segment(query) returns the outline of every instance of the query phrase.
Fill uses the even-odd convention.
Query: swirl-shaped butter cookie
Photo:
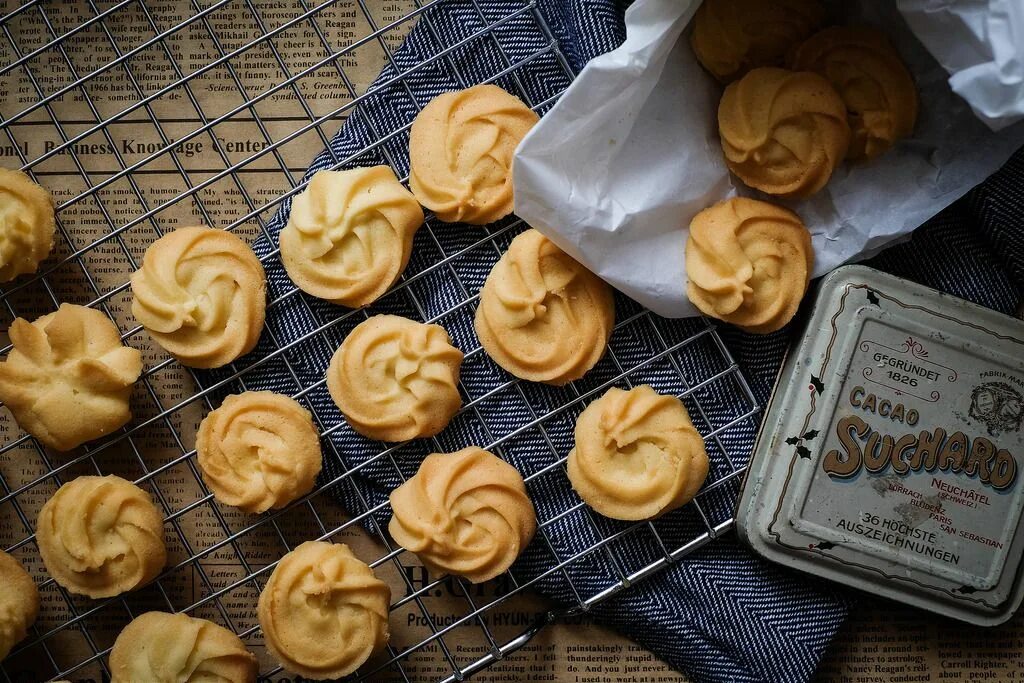
[[[208,413],[200,425],[196,441],[197,459],[204,479],[218,501],[254,513],[280,508],[312,490],[322,466],[322,457],[318,433],[309,412],[292,398],[267,391],[250,391],[237,395],[228,396],[220,407]]]
[[[265,274],[259,261],[244,240],[231,233],[203,226],[179,228],[165,235],[150,245],[145,254],[142,267],[131,276],[131,287],[133,292],[132,313],[159,345],[185,365],[198,368],[216,368],[230,363],[254,348],[260,336],[265,316]]]
[[[256,658],[233,632],[210,621],[185,615],[160,612],[147,612],[133,619],[118,635],[109,656],[112,683],[201,683],[205,682],[256,683],[258,672],[258,664]]]
[[[111,597],[138,588],[154,579],[166,564],[162,517],[145,491],[120,477],[83,476],[63,485],[42,507],[37,524],[36,535],[40,554],[48,572],[56,582],[71,592],[94,598]]]
[[[34,182],[24,173],[18,170],[0,169],[0,282],[7,282],[22,274],[35,272],[40,264],[49,254],[54,244],[55,220],[53,202],[49,192]]]
[[[781,65],[792,46],[807,38],[820,26],[824,19],[824,9],[818,0],[704,0],[695,16],[691,44],[695,54],[702,65],[719,81],[728,82],[740,77],[752,68]]]
[[[851,135],[845,103],[827,79],[818,74],[806,71],[796,72],[775,68],[757,68],[726,88],[718,110],[719,131],[727,165],[745,184],[768,193],[784,197],[803,198],[813,195],[825,186],[836,167],[846,155]]]
[[[408,263],[415,233],[424,221],[422,209],[414,196],[401,184],[388,166],[375,166],[341,171],[320,171],[314,174],[306,189],[294,199],[287,224],[280,234],[281,259],[289,276],[303,292],[334,303],[351,307],[363,306],[379,298],[398,278]]]
[[[513,211],[512,168],[514,152],[519,143],[539,119],[538,115],[517,98],[495,85],[484,84],[438,96],[426,105],[413,122],[410,135],[410,188],[420,202],[443,221],[481,225],[497,221]]]
[[[832,83],[845,103],[853,137],[846,157],[857,160],[874,158],[891,148],[896,141],[913,133],[918,111],[918,95],[912,76],[896,51],[881,32],[868,27],[839,26],[828,28],[816,34],[793,51],[790,62],[793,69],[820,73]]]
[[[389,638],[388,620],[391,591],[387,584],[376,577],[370,567],[356,557],[346,545],[312,541],[301,544],[281,559],[259,597],[258,616],[267,647],[286,669],[315,680],[341,678],[355,671],[386,645]]]
[[[567,471],[572,486],[587,504],[601,514],[614,519],[634,521],[652,519],[684,505],[693,498],[708,474],[709,463],[702,438],[694,427],[682,402],[674,396],[657,394],[650,386],[642,385],[627,391],[614,387],[586,407],[577,419],[575,430],[576,447],[568,455]]]
[[[425,458],[416,474],[391,493],[390,499],[393,512],[388,528],[395,541],[414,553],[432,572],[462,576],[474,583],[486,581],[506,571],[530,542],[536,530],[536,516],[522,477],[515,468],[489,452],[477,447],[471,447],[449,454],[434,453]]]
[[[614,326],[614,300],[609,286],[538,232],[530,229],[517,236],[493,268],[482,289],[475,319],[475,327],[481,344],[489,356],[504,369],[519,378],[561,386],[581,377],[595,365],[603,355]]]
[[[327,371],[327,384],[330,395],[353,428],[363,436],[384,441],[395,442],[436,435],[445,427],[462,405],[458,387],[462,352],[453,346],[447,332],[438,325],[421,323],[394,315],[377,315],[359,324],[349,333],[334,355]]]
[[[813,252],[810,234],[796,213],[770,203],[744,198],[732,198],[702,211],[692,219],[686,247],[685,261],[688,279],[687,295],[691,302],[706,315],[734,324],[750,332],[767,333],[780,329],[793,318],[806,291],[813,268]]]
[[[14,320],[8,331],[13,347],[4,362],[0,363],[0,398],[11,411],[18,424],[45,445],[60,450],[70,450],[85,442],[113,432],[131,420],[130,399],[132,387],[143,369],[140,351],[122,345],[119,330],[102,312],[82,306],[62,304],[56,312],[41,317],[31,323],[20,318]]]
[[[26,637],[29,628],[35,621],[38,614],[40,601],[39,593],[34,581],[15,558],[0,550],[0,627],[0,660],[4,659],[14,646]]]

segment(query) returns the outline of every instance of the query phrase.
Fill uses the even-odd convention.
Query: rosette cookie
[[[853,159],[871,159],[887,151],[900,139],[912,134],[918,111],[918,96],[914,81],[899,55],[880,31],[866,27],[830,27],[814,35],[795,50],[791,57],[791,68],[820,73],[832,83],[845,103],[853,137],[846,157]]]
[[[477,447],[470,447],[451,454],[432,454],[425,458],[416,474],[391,493],[390,499],[393,512],[388,528],[395,541],[414,553],[434,573],[460,575],[475,584],[487,581],[506,571],[530,542],[536,530],[536,516],[522,477],[516,469],[493,454]]]
[[[330,395],[353,428],[369,438],[392,442],[432,436],[440,432],[460,408],[462,403],[458,388],[462,352],[453,346],[447,332],[438,325],[421,323],[394,315],[379,315],[367,319],[352,330],[335,353],[327,371],[327,384]]]
[[[83,476],[63,485],[42,507],[38,519],[36,533],[40,554],[48,572],[56,582],[71,592],[94,598],[111,597],[140,587],[154,579],[166,564],[162,517],[145,491],[120,477]]]
[[[38,614],[40,601],[39,593],[34,581],[15,558],[0,550],[0,606],[0,660],[6,657],[15,645],[26,637],[29,628],[35,621]]]
[[[310,413],[292,398],[267,391],[250,391],[237,395],[228,396],[219,408],[208,413],[200,425],[196,441],[197,458],[204,480],[218,501],[254,514],[280,508],[312,490],[322,466],[322,457],[318,433]]]
[[[389,638],[388,620],[391,591],[387,584],[377,578],[370,567],[356,557],[346,545],[312,541],[302,544],[281,559],[259,597],[258,616],[267,647],[286,669],[315,680],[341,678],[355,671],[386,645]]]
[[[483,84],[459,91],[442,94],[427,104],[413,122],[410,135],[410,188],[420,202],[443,221],[481,225],[497,221],[513,211],[512,165],[515,149],[526,134],[539,120],[539,116],[517,98],[495,85]]]
[[[258,672],[258,664],[256,658],[233,632],[212,622],[178,613],[148,612],[135,618],[118,635],[109,656],[112,683],[196,683],[205,682],[256,683]]]
[[[500,366],[518,378],[560,386],[580,378],[598,362],[604,353],[614,325],[614,301],[610,287],[534,229],[530,229],[517,236],[493,268],[482,289],[475,319],[475,327],[481,344],[489,356]]]
[[[702,211],[692,219],[685,255],[688,283],[687,292],[689,300],[706,315],[732,323],[750,332],[767,333],[780,329],[793,318],[806,291],[813,268],[813,252],[810,234],[798,216],[789,210],[765,202],[744,198],[732,198]]]
[[[685,407],[677,397],[658,394],[650,386],[642,385],[628,391],[612,387],[600,398],[588,405],[577,419],[575,430],[576,447],[568,455],[567,471],[572,486],[587,504],[601,514],[614,519],[634,521],[652,519],[684,505],[693,498],[708,474],[709,463],[702,439],[694,427]]]
[[[723,82],[729,82],[743,75],[752,68],[781,65],[791,47],[810,36],[824,20],[824,9],[817,0],[704,0],[695,16],[691,45],[698,60],[714,77]]]
[[[845,103],[826,78],[812,72],[795,72],[774,68],[758,68],[726,88],[718,110],[719,131],[727,165],[745,184],[768,193],[786,197],[803,198],[813,195],[825,186],[836,167],[846,155],[851,136]]]
[[[398,180],[387,165],[341,171],[318,171],[304,191],[295,197],[287,224],[280,234],[281,259],[289,276],[303,292],[334,303],[351,307],[363,306],[379,298],[399,277],[409,261],[414,234],[424,221],[422,209],[416,199]]]
[[[265,315],[265,276],[262,266],[248,245],[235,234],[203,226],[181,228],[165,235],[150,245],[145,254],[142,267],[131,276],[133,294],[132,313],[160,346],[186,366],[201,368],[218,368],[253,350],[259,338]]]
[[[122,345],[118,328],[101,312],[82,306],[62,304],[56,312],[41,317],[31,323],[18,317],[8,329],[13,348],[0,366],[0,398],[11,411],[18,424],[42,443],[58,450],[70,450],[85,442],[113,432],[131,420],[130,399],[132,387],[143,369],[140,351]]]
[[[24,172],[0,168],[0,282],[7,282],[22,274],[35,272],[40,262],[48,256],[52,248],[55,229],[55,220],[53,202],[49,192],[35,183]]]

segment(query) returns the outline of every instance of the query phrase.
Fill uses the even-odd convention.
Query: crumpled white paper
[[[732,179],[724,164],[715,120],[722,87],[703,71],[682,35],[700,0],[639,0],[626,12],[627,40],[620,48],[592,60],[562,97],[520,144],[514,164],[515,213],[617,288],[664,317],[682,317],[698,314],[687,298],[684,259],[687,226],[697,211],[737,193],[757,195]],[[946,71],[913,34],[892,3],[843,3],[844,23],[869,23],[887,32],[913,73],[922,99],[915,135],[873,162],[841,165],[824,191],[806,201],[782,202],[800,214],[813,235],[817,277],[848,261],[866,258],[894,239],[903,237],[999,168],[1024,141],[1024,122],[993,133],[951,88]],[[949,22],[917,20],[958,3],[948,0],[900,0],[901,8],[913,17],[926,45],[948,46],[960,38]],[[1006,54],[1001,35],[981,32],[982,41],[998,54]],[[973,96],[1005,96],[982,88],[983,81],[973,80]],[[1005,15],[1021,31],[1020,11],[1007,9]],[[1019,0],[989,0],[1007,7]]]

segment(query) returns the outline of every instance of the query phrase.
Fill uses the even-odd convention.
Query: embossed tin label
[[[788,359],[768,413],[741,498],[738,519],[741,537],[765,557],[849,584],[976,623],[997,623],[1008,618],[1021,600],[1022,511],[1024,491],[1024,323],[864,267],[854,266],[837,270],[824,281],[805,336]]]

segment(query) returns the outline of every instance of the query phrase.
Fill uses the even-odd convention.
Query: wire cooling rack
[[[161,2],[87,0],[83,3],[26,2],[0,16],[0,72],[8,99],[0,125],[4,166],[19,166],[53,191],[57,200],[58,246],[39,272],[3,287],[3,328],[16,316],[33,318],[67,301],[91,306],[111,316],[128,344],[144,350],[147,364],[132,401],[135,419],[117,435],[69,454],[49,453],[4,416],[0,421],[0,546],[31,568],[43,595],[42,614],[28,637],[0,667],[0,680],[97,679],[109,677],[105,658],[118,629],[143,610],[162,609],[215,619],[258,649],[263,639],[252,615],[256,596],[280,555],[304,540],[366,538],[356,551],[393,585],[392,643],[359,673],[359,680],[461,680],[521,648],[546,622],[581,612],[683,557],[732,526],[731,504],[748,454],[728,452],[730,431],[757,429],[758,403],[713,325],[703,320],[670,323],[621,298],[609,352],[596,371],[557,394],[558,405],[538,405],[532,387],[508,377],[482,394],[463,381],[464,414],[478,421],[491,442],[477,444],[503,455],[530,434],[550,448],[550,462],[524,474],[532,493],[547,478],[565,479],[566,445],[553,436],[608,387],[653,382],[683,398],[707,444],[713,467],[707,483],[692,505],[654,522],[622,524],[594,516],[580,501],[568,510],[541,514],[536,542],[547,559],[543,569],[528,576],[509,571],[490,590],[426,576],[413,556],[396,547],[376,521],[384,506],[343,511],[327,494],[370,466],[392,467],[404,476],[401,447],[386,448],[353,469],[328,436],[347,428],[340,416],[317,411],[309,396],[323,386],[300,381],[298,345],[316,342],[335,349],[341,333],[367,314],[341,309],[296,340],[284,344],[268,325],[262,337],[270,350],[244,358],[215,379],[185,369],[153,347],[128,312],[127,278],[149,243],[173,225],[202,222],[275,242],[265,224],[285,198],[301,191],[304,165],[365,98],[365,80],[353,66],[368,59],[395,65],[394,49],[413,23],[427,21],[436,2],[347,0]],[[191,433],[197,421],[229,391],[244,390],[250,374],[272,364],[295,383],[290,393],[312,410],[324,438],[324,457],[335,459],[343,472],[285,510],[253,517],[217,505],[197,474]],[[70,595],[45,576],[32,535],[37,508],[59,485],[83,473],[121,474],[149,490],[165,514],[171,561],[154,584],[126,596],[93,602]],[[444,225],[429,217],[420,235],[435,255],[408,270],[390,297],[406,297],[423,320],[441,321],[474,308],[480,283],[468,280],[458,265],[472,259],[492,263],[523,225],[513,219],[480,231],[452,248]],[[449,64],[454,49],[497,48],[504,67],[490,79],[510,83],[530,106],[542,113],[554,100],[533,101],[518,75],[524,63],[551,56],[569,81],[574,75],[535,2],[475,5],[479,21],[467,38],[397,75],[397,83],[425,64]],[[561,583],[569,602],[512,628],[499,628],[501,610],[519,594],[552,581]],[[548,39],[538,53],[514,60],[495,36],[496,26],[525,19]],[[414,292],[424,286],[450,288],[459,300],[445,311],[424,311]],[[587,547],[567,552],[554,531],[570,517],[587,528]],[[496,423],[494,406],[513,399],[525,407],[525,417],[512,426]],[[284,188],[273,193],[250,186],[249,177],[279,172]],[[145,126],[160,144],[137,147],[132,126]],[[267,116],[264,105],[285,101],[294,116]],[[490,363],[478,345],[464,349],[467,362]],[[320,95],[326,78],[339,88],[328,107]],[[301,295],[288,291],[269,301],[268,318],[276,307]],[[262,675],[283,680],[284,673],[266,656]],[[202,142],[206,151],[201,170],[189,159]],[[242,208],[232,213],[222,205],[226,195]],[[342,43],[331,37],[339,25],[349,32]],[[297,46],[308,48],[303,59],[291,58]],[[169,191],[166,178],[181,179]]]

